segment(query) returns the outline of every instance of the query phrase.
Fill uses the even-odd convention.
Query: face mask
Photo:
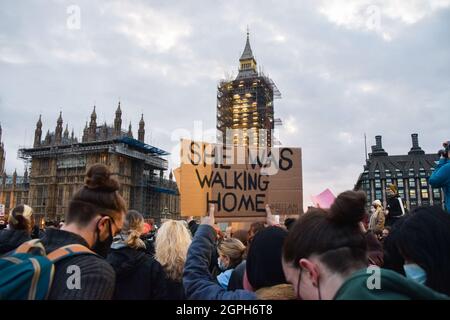
[[[112,223],[108,222],[109,229],[109,233],[108,237],[104,240],[100,240],[100,233],[98,227],[96,231],[97,237],[96,241],[94,244],[92,248],[92,250],[102,257],[106,258],[107,255],[110,249],[111,245],[113,241],[112,231],[111,224]]]
[[[218,258],[218,266],[221,271],[225,271],[226,270],[226,266],[225,266],[220,258]]]
[[[425,284],[427,277],[425,270],[418,265],[416,264],[405,264],[403,267],[407,278],[417,282],[421,284]]]
[[[297,284],[297,292],[296,296],[297,300],[303,300],[300,293],[300,288],[301,280],[302,270],[300,267],[299,272],[299,274]],[[320,286],[319,279],[317,279],[317,284],[318,296],[318,300],[322,300]]]
[[[300,290],[301,276],[302,269],[300,267],[299,272],[299,274],[297,284],[297,300],[303,300],[300,294]]]

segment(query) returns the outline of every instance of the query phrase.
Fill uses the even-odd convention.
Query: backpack
[[[5,255],[0,257],[0,300],[42,300],[47,299],[52,284],[56,262],[69,257],[82,254],[96,254],[85,246],[78,244],[71,244],[57,249],[47,255],[44,247],[39,238],[25,242],[15,250]]]

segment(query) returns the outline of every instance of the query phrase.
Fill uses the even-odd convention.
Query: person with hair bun
[[[34,221],[33,210],[30,206],[26,205],[19,205],[13,209],[9,215],[8,220],[8,229],[4,229],[0,231],[0,255],[11,251],[15,249],[23,243],[27,241],[31,240],[31,233],[34,226]]]
[[[115,275],[114,271],[110,264],[104,259],[109,251],[114,236],[120,232],[127,210],[125,201],[119,193],[120,185],[106,166],[101,164],[94,164],[87,171],[84,185],[75,194],[69,203],[65,218],[65,224],[59,229],[47,229],[42,240],[48,253],[67,245],[78,244],[92,251],[90,253],[74,255],[59,261],[55,265],[55,273],[49,299],[67,300],[86,299],[92,300],[103,299],[111,299],[114,291]],[[80,279],[78,288],[74,289],[66,284],[73,278],[73,265],[78,267]]]
[[[165,280],[165,274],[163,269],[159,262],[155,260],[152,256],[146,253],[146,246],[144,242],[140,237],[144,229],[144,219],[141,213],[131,209],[126,216],[121,234],[120,239],[112,244],[110,253],[108,255],[107,260],[112,266],[116,274],[116,284],[113,299],[118,300],[155,300],[166,299],[167,293],[167,284]]]
[[[297,222],[290,231],[284,243],[282,262],[286,278],[294,287],[297,298],[308,300],[353,300],[430,299],[446,299],[447,297],[413,281],[409,280],[395,272],[374,266],[368,268],[367,249],[367,242],[361,226],[361,221],[366,213],[366,196],[364,192],[347,191],[340,194],[329,209],[313,208],[299,218]]]
[[[218,255],[218,266],[221,272],[216,278],[219,285],[226,289],[228,288],[228,285],[231,275],[236,267],[242,262],[243,258],[246,248],[243,243],[239,240],[235,238],[229,238],[231,239],[226,239],[220,242],[217,249]]]

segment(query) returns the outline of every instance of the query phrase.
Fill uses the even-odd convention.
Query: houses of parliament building
[[[25,174],[19,177],[15,171],[10,177],[4,172],[5,154],[0,132],[0,172],[2,176],[0,190],[0,204],[4,204],[6,215],[17,205],[25,203],[33,207],[37,221],[41,223],[48,220],[57,221],[62,220],[72,195],[83,185],[87,168],[95,163],[102,163],[108,166],[121,185],[120,193],[125,199],[129,209],[134,209],[143,213],[146,218],[154,218],[157,222],[164,218],[177,218],[179,214],[179,193],[171,172],[168,179],[164,178],[164,173],[168,168],[168,161],[164,158],[170,154],[163,150],[145,143],[145,122],[142,114],[138,127],[137,139],[133,135],[131,123],[126,131],[122,127],[122,110],[119,102],[112,125],[98,124],[95,106],[90,117],[90,122],[86,123],[81,140],[74,136],[74,132],[69,133],[67,124],[64,129],[62,113],[60,113],[54,132],[47,131],[43,138],[43,125],[41,115],[36,124],[33,147],[20,149],[17,156],[25,161]]]

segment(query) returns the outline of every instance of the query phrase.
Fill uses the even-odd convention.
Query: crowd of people
[[[213,205],[199,223],[191,217],[185,221],[166,220],[155,233],[150,233],[140,212],[128,209],[119,191],[120,186],[106,166],[97,163],[88,169],[84,186],[72,197],[63,223],[40,230],[35,224],[32,207],[25,205],[16,206],[9,215],[7,228],[0,231],[0,271],[18,266],[6,265],[15,259],[25,264],[34,256],[47,256],[54,267],[54,273],[44,297],[50,299],[117,299],[180,300],[191,299],[214,300],[286,300],[303,299],[307,300],[376,299],[448,299],[450,292],[450,214],[438,206],[419,207],[407,213],[394,185],[388,186],[386,209],[380,200],[373,201],[370,213],[366,207],[366,194],[360,191],[347,191],[339,194],[329,209],[312,208],[296,219],[286,219],[282,225],[272,214],[270,206],[266,205],[267,221],[253,223],[248,230],[229,230],[223,233],[215,222]],[[0,299],[9,299],[8,294],[24,284],[17,277],[24,273],[0,272]],[[442,170],[449,170],[450,162],[442,160],[429,182],[449,190],[450,172],[445,181]],[[69,286],[72,266],[79,267],[79,279]]]

